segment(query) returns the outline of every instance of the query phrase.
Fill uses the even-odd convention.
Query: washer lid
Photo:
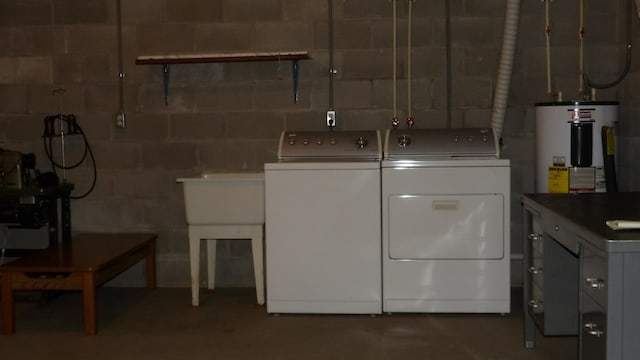
[[[387,130],[385,141],[385,159],[442,158],[499,158],[499,145],[494,132],[492,128],[444,128],[442,129],[435,129]]]
[[[278,153],[278,160],[339,159],[378,160],[382,159],[382,147],[380,133],[376,130],[370,131],[293,131],[284,131],[281,136]]]

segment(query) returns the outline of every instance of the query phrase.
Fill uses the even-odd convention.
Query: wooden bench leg
[[[147,288],[152,289],[156,289],[156,259],[155,242],[151,241],[148,246],[146,259],[145,263],[146,275],[146,284]]]
[[[1,331],[3,335],[12,335],[15,331],[15,312],[14,293],[11,280],[12,278],[11,274],[7,273],[2,275],[2,285],[1,294],[2,298],[1,311]]]
[[[92,272],[85,272],[83,275],[83,291],[84,313],[84,319],[85,335],[94,335],[97,333],[96,294],[96,287],[94,273]]]

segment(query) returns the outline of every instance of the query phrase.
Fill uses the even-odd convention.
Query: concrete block
[[[168,0],[166,6],[167,20],[170,22],[218,22],[222,20],[223,11],[221,0]]]
[[[195,140],[218,139],[226,136],[226,119],[224,114],[220,113],[193,113],[191,114],[171,114],[169,122],[169,130],[171,139],[183,141],[186,140]]]
[[[194,49],[195,25],[190,23],[178,24],[163,24],[160,26],[157,24],[143,24],[137,27],[137,39],[136,44],[138,51],[138,56],[143,55],[152,55],[173,54],[192,53]]]
[[[196,107],[201,111],[222,111],[247,110],[253,108],[253,96],[254,86],[250,83],[213,83],[206,87],[203,86],[195,95]]]
[[[283,18],[283,0],[263,0],[258,2],[251,0],[222,0],[223,12],[223,22],[258,22],[281,21]]]
[[[372,96],[372,85],[371,81],[342,81],[335,84],[335,103],[337,108],[369,108],[373,105]]]
[[[312,42],[312,30],[309,24],[297,21],[298,22],[264,23],[257,23],[255,26],[255,49],[269,51],[289,51],[293,50],[297,51],[308,50],[309,46]]]
[[[52,82],[52,64],[51,57],[45,56],[38,56],[36,57],[0,57],[0,69],[4,69],[0,74],[0,84],[47,84]]]
[[[131,143],[120,143],[116,146],[111,143],[93,143],[91,146],[98,165],[101,170],[106,169],[130,170],[139,168],[142,164],[142,158],[141,147],[139,144]]]
[[[263,139],[278,138],[281,132],[284,128],[284,115],[278,112],[268,112],[262,111],[260,112],[235,112],[227,114],[227,130],[226,137],[230,139]]]
[[[109,0],[95,0],[75,1],[53,0],[53,16],[54,24],[97,24],[106,23],[109,19]]]
[[[103,55],[117,54],[117,34],[113,25],[73,25],[64,28],[64,30],[55,34],[54,43],[54,51],[58,54],[71,54],[76,56]]]
[[[196,150],[197,148],[195,144],[187,143],[157,143],[153,144],[143,144],[142,149],[143,168],[150,168],[189,169],[193,168],[197,165]]]
[[[328,6],[326,2],[316,1],[284,1],[283,4],[284,12],[284,16],[283,20],[288,21],[294,20],[297,21],[305,21],[310,23],[314,21],[320,21],[324,19],[328,19]],[[338,4],[334,4],[334,17],[336,12],[336,8]]]
[[[122,11],[122,19],[124,24],[129,24],[136,23],[134,24],[147,23],[157,23],[165,21],[165,14],[166,8],[163,2],[155,0],[137,0],[135,1],[121,1]]]
[[[0,54],[24,56],[46,56],[52,52],[52,40],[51,31],[45,27],[41,26],[30,26],[28,27],[18,27],[6,28],[0,31],[0,36],[4,39],[0,41]]]
[[[372,47],[372,27],[370,22],[362,20],[360,21],[352,21],[336,20],[334,23],[334,34],[350,34],[347,36],[335,36],[334,41],[334,48],[338,50],[347,49],[364,49]]]
[[[0,85],[0,113],[4,114],[11,113],[26,113],[28,108],[27,101],[27,90],[26,86],[22,85]]]
[[[250,49],[254,49],[254,29],[252,25],[248,23],[216,23],[212,24],[199,24],[194,27],[194,51],[201,53],[230,52],[246,52]]]
[[[14,1],[3,1],[0,5],[0,23],[4,26],[15,26],[36,25],[51,24],[52,16],[52,2],[48,1],[22,1],[18,2]]]
[[[294,109],[306,109],[310,107],[309,98],[310,100],[311,83],[306,81],[300,81],[298,84],[298,98],[296,103],[294,95],[293,84],[291,80],[280,80],[278,81],[266,81],[257,83],[253,94],[254,100],[254,107],[259,110]]]
[[[118,86],[115,84],[99,84],[87,86],[85,90],[85,108],[87,111],[106,112],[114,113],[118,108]]]

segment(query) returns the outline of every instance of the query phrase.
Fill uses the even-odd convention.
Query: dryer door
[[[504,212],[504,200],[501,194],[422,194],[418,195],[390,195],[388,207],[389,255],[391,259],[401,260],[436,259],[501,259],[504,255]]]

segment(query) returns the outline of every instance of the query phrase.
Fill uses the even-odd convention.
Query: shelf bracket
[[[169,87],[170,69],[170,65],[165,63],[166,64],[162,64],[163,77],[164,97],[165,106],[168,106],[168,99]]]
[[[299,64],[299,60],[292,60],[293,84],[294,99],[294,103],[297,104],[299,99],[298,84]]]

